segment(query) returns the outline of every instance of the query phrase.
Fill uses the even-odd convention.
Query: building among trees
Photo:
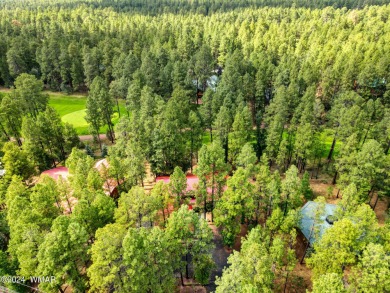
[[[302,216],[299,227],[304,236],[310,243],[312,246],[314,242],[320,239],[320,237],[324,234],[326,230],[332,226],[335,218],[335,213],[338,205],[328,203],[322,204],[313,201],[309,201],[301,208],[301,216]]]
[[[42,175],[47,175],[57,181],[60,177],[63,179],[67,180],[69,175],[69,169],[66,167],[61,166],[61,167],[54,168],[43,172],[42,171]],[[103,189],[106,194],[112,197],[116,198],[119,194],[118,189],[118,185],[117,180],[110,178],[106,179],[103,184]],[[95,169],[101,173],[104,172],[104,167],[108,169],[109,165],[107,160],[106,159],[102,159],[102,160],[97,161],[95,165],[94,166]],[[1,177],[1,172],[0,175]]]
[[[337,219],[335,215],[336,214],[337,206],[336,204],[331,204],[320,202],[312,201],[308,201],[301,209],[300,213],[301,217],[299,224],[300,230],[306,239],[307,241],[307,246],[302,261],[306,255],[307,249],[310,247],[314,247],[314,243],[320,240],[325,231],[330,228]]]

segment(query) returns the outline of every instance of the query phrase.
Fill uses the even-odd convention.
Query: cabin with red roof
[[[52,178],[57,181],[60,177],[63,179],[67,180],[69,176],[69,172],[68,168],[64,167],[59,167],[48,170],[47,170],[41,173],[41,175],[46,175]],[[118,187],[118,183],[116,180],[112,179],[108,179],[104,182],[103,187],[104,191],[106,194],[115,198],[119,196]],[[103,172],[104,168],[108,168],[109,164],[107,160],[106,159],[102,159],[97,162],[94,166],[99,172]]]

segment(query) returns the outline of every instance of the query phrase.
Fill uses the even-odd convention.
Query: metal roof
[[[207,86],[211,88],[214,92],[215,91],[218,83],[219,79],[217,75],[212,75],[212,77],[211,75],[207,81]]]
[[[300,214],[301,212],[301,220],[299,226],[300,229],[306,238],[310,243],[311,247],[316,240],[313,232],[312,232],[315,223],[320,232],[318,234],[320,238],[329,227],[333,226],[327,222],[326,219],[329,215],[334,215],[337,207],[337,205],[333,204],[325,204],[324,208],[324,212],[320,216],[320,221],[316,223],[315,222],[315,218],[316,210],[318,207],[318,203],[313,201],[308,201],[301,209]]]
[[[208,87],[212,89],[214,92],[216,89],[217,85],[219,81],[219,77],[216,75],[211,75],[207,80],[206,82],[207,86]],[[204,90],[202,84],[200,84],[199,85],[198,80],[194,79],[192,82],[194,86],[198,86],[199,91],[200,90]]]

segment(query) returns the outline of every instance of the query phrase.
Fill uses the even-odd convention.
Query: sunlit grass
[[[57,95],[49,94],[49,106],[53,107],[61,117],[70,114],[74,112],[78,112],[83,111],[86,107],[86,97],[77,96],[76,98],[75,96]]]
[[[62,121],[71,124],[76,130],[79,135],[86,135],[90,134],[89,126],[85,119],[86,113],[86,104],[87,98],[84,96],[77,96],[49,93],[49,105],[57,111],[61,117]],[[119,103],[119,109],[121,116],[127,116],[127,112],[126,110],[124,101],[120,100]],[[115,125],[119,120],[119,116],[116,104],[114,107],[114,112],[112,120]],[[106,133],[108,127],[103,127],[100,129],[100,133]]]

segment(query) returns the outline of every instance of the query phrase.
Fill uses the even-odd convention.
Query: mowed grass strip
[[[72,112],[69,113],[61,117],[62,121],[71,124],[76,130],[79,135],[84,135],[89,134],[87,121],[85,119],[86,114],[86,110],[84,107],[84,109]]]
[[[84,96],[73,96],[65,95],[57,93],[49,93],[49,106],[53,107],[61,117],[62,121],[71,124],[76,130],[79,135],[84,135],[89,134],[88,125],[85,119],[86,105],[87,98]]]
[[[75,96],[57,95],[49,94],[49,106],[53,107],[58,113],[61,117],[74,112],[78,112],[84,110],[85,111],[87,98],[85,97],[79,96]],[[71,121],[67,121],[65,122],[69,122]]]
[[[49,93],[49,105],[57,111],[61,117],[62,121],[71,124],[76,130],[79,135],[86,135],[90,134],[88,123],[85,119],[86,113],[86,105],[87,97],[83,96],[72,96],[64,95],[56,93]],[[125,106],[125,102],[121,100],[119,103],[119,108],[121,116],[127,116],[127,112]],[[117,112],[117,106],[113,106],[114,112],[112,119],[114,126],[119,120],[119,115]],[[100,133],[106,133],[108,127],[103,127],[100,129]]]

